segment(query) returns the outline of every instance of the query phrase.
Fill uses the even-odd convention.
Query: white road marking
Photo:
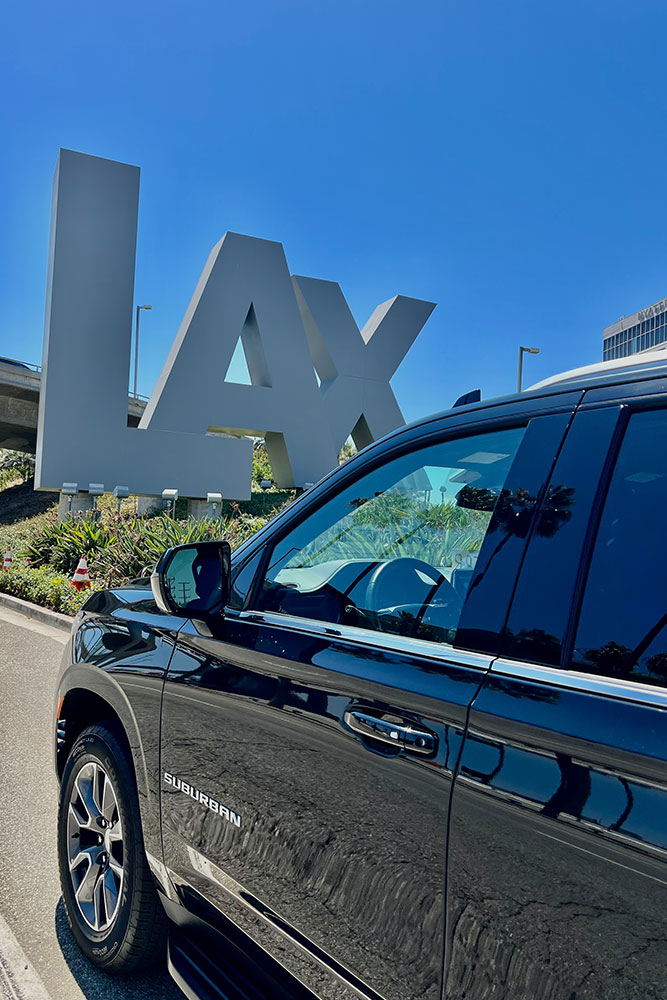
[[[20,945],[4,919],[0,915],[0,985],[4,996],[11,1000],[51,1000],[40,978],[30,964]]]
[[[69,635],[62,629],[39,622],[5,607],[0,608],[0,620],[4,620],[11,624],[24,628],[60,642],[64,646],[69,640]]]

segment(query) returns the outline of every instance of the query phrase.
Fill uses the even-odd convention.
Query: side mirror
[[[194,617],[219,613],[227,605],[230,596],[231,554],[229,543],[222,541],[206,541],[173,547],[164,553],[151,577],[151,589],[158,608],[166,614],[179,614]]]

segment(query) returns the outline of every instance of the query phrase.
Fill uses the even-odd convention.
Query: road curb
[[[13,1000],[50,1000],[49,995],[36,971],[29,962],[17,939],[4,919],[0,915],[0,986],[3,986],[3,996],[8,996]]]
[[[0,607],[5,607],[17,613],[39,622],[55,627],[67,632],[71,630],[73,618],[4,593],[0,593]]]

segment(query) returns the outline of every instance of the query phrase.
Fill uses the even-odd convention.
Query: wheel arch
[[[60,782],[67,757],[78,736],[87,726],[109,721],[128,754],[128,760],[134,774],[146,849],[152,854],[161,857],[161,845],[159,803],[159,789],[151,786],[144,747],[135,715],[127,696],[116,680],[99,668],[83,663],[74,663],[61,676],[56,707],[55,764],[57,777]]]
[[[58,715],[58,729],[56,749],[56,770],[59,782],[61,781],[66,761],[72,747],[83,730],[92,725],[104,723],[109,723],[127,754],[136,776],[136,768],[129,740],[120,716],[111,704],[97,693],[85,688],[72,688],[64,696]]]

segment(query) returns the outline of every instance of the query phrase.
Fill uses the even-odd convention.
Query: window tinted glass
[[[600,523],[588,577],[571,666],[588,672],[667,686],[667,587],[663,584],[667,562],[667,535],[664,524],[667,507],[667,410],[635,414],[631,417],[619,454]]]
[[[260,598],[260,608],[297,616],[451,643],[484,537],[524,430],[517,428],[448,441],[404,455],[362,477],[309,516],[277,544],[272,553]]]
[[[228,604],[231,609],[242,610],[260,561],[263,550],[261,547],[256,554],[238,568],[234,569],[232,574],[230,598]]]
[[[571,416],[569,410],[536,417],[529,422],[497,504],[476,566],[475,577],[468,592],[458,627],[455,644],[463,648],[497,655],[502,631],[505,625],[513,588],[525,551],[540,497],[545,488]]]
[[[593,503],[618,417],[618,407],[577,413],[559,456],[543,500],[522,568],[501,649],[501,655],[549,665],[560,665],[562,646],[569,620],[582,550],[584,545]]]

